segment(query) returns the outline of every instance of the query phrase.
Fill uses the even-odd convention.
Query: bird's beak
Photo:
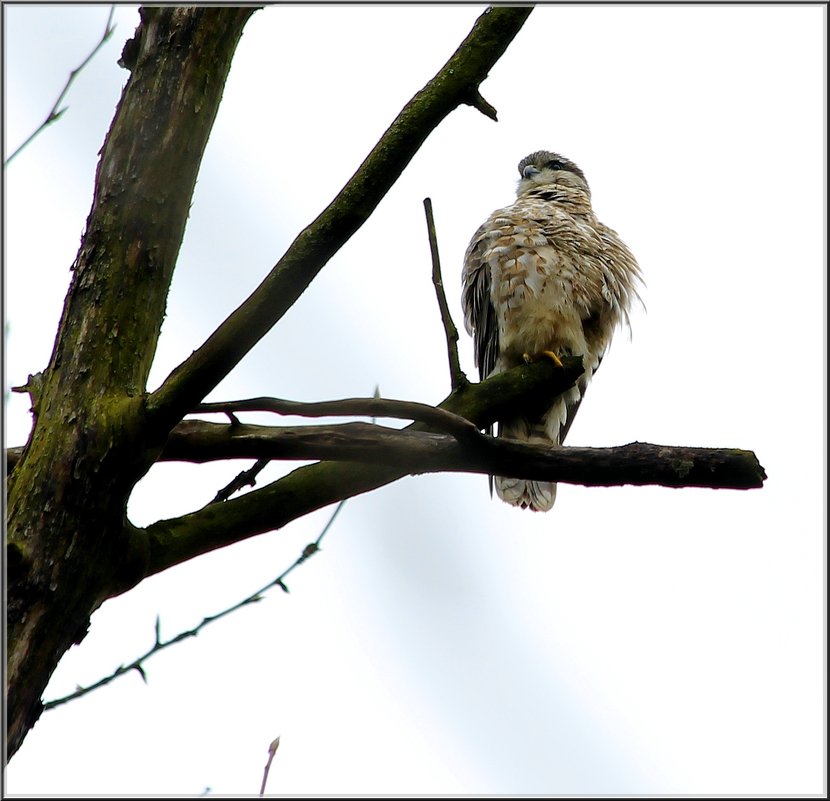
[[[535,176],[540,174],[541,171],[531,165],[529,165],[524,168],[523,173],[523,177],[526,179],[531,179]]]

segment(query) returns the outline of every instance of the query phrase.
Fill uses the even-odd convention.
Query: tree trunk
[[[121,64],[132,70],[101,152],[92,207],[76,262],[52,356],[46,370],[28,381],[35,419],[31,440],[8,482],[8,653],[7,694],[8,755],[13,755],[41,713],[41,696],[62,654],[85,636],[91,614],[125,577],[142,571],[140,552],[130,546],[125,510],[130,490],[149,468],[165,440],[149,431],[144,410],[146,382],[156,347],[177,255],[181,244],[197,174],[242,29],[255,8],[143,8],[135,38],[126,44]]]

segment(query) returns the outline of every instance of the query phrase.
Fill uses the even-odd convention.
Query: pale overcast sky
[[[268,789],[279,794],[671,794],[801,794],[825,792],[826,172],[826,7],[819,5],[579,5],[537,7],[481,90],[499,112],[498,124],[464,106],[437,128],[372,218],[327,266],[294,308],[210,397],[215,400],[267,395],[311,401],[373,393],[436,404],[450,391],[443,338],[432,287],[422,199],[432,197],[448,299],[460,326],[460,269],[468,239],[491,211],[513,200],[519,159],[537,148],[557,150],[582,166],[592,187],[595,211],[629,244],[644,270],[646,311],[635,311],[632,340],[621,332],[592,384],[569,436],[570,445],[607,446],[635,442],[753,449],[770,476],[763,490],[561,487],[552,512],[534,515],[491,500],[482,476],[440,475],[410,478],[347,502],[318,555],[292,575],[289,586],[147,662],[147,687],[135,672],[82,699],[44,714],[6,771],[8,794],[241,794],[258,792],[269,743],[281,735]],[[332,199],[407,100],[432,77],[464,38],[485,6],[362,6],[270,7],[255,14],[245,30],[202,167],[152,377],[153,388],[251,292],[301,229]],[[46,365],[90,202],[97,156],[127,75],[115,62],[138,22],[136,7],[118,7],[114,37],[77,80],[67,98],[68,112],[8,166],[5,177],[6,388]],[[157,613],[168,637],[239,600],[277,576],[322,529],[331,509],[155,576],[96,612],[87,640],[66,654],[45,696],[53,699],[106,674],[150,647]],[[109,6],[4,6],[4,105],[7,155],[35,128],[105,26]],[[247,464],[155,467],[130,500],[130,518],[138,526],[197,508]],[[6,400],[6,442],[22,445],[31,426],[26,397]],[[471,341],[462,333],[462,365],[474,379]]]

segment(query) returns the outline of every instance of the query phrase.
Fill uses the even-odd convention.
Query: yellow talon
[[[549,357],[555,364],[557,366],[561,368],[563,367],[563,364],[557,355],[552,351],[543,351],[541,355]]]
[[[563,364],[557,355],[552,351],[546,350],[540,352],[537,358],[546,357],[551,359],[557,367],[563,368]],[[525,352],[523,355],[523,359],[525,363],[529,364],[536,360],[529,353]]]

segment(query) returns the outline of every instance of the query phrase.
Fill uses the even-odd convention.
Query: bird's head
[[[518,166],[520,177],[517,193],[519,197],[531,190],[552,185],[575,188],[584,191],[590,196],[590,190],[583,172],[578,166],[568,159],[553,152],[543,150],[532,153],[521,160]]]

